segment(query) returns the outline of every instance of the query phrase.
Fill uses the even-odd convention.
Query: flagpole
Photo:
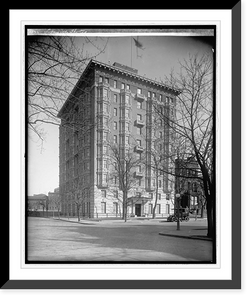
[[[132,66],[132,36],[131,38],[131,68]]]

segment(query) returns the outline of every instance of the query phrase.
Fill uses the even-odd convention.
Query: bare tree
[[[78,222],[80,222],[80,213],[82,206],[84,202],[84,189],[83,189],[81,181],[77,178],[75,178],[72,182],[70,191],[69,192],[69,197],[70,201],[68,201],[68,206],[70,203],[75,206],[77,213]]]
[[[28,114],[28,129],[33,131],[42,141],[44,137],[42,125],[47,124],[59,125],[59,120],[57,117],[58,112],[68,97],[70,92],[76,84],[87,64],[90,59],[95,57],[104,51],[108,41],[108,38],[98,42],[103,46],[101,47],[98,46],[87,37],[77,40],[73,37],[55,36],[27,36],[27,62],[26,66],[27,72]],[[94,54],[87,54],[86,45],[92,43]]]
[[[143,159],[139,153],[139,155],[131,149],[126,147],[120,147],[119,144],[110,144],[110,153],[109,157],[110,165],[110,180],[117,178],[119,182],[119,189],[122,193],[122,205],[123,209],[122,212],[122,217],[126,223],[127,219],[127,207],[133,202],[128,199],[129,192],[136,188],[137,184],[137,173],[138,171],[142,172],[143,164]]]
[[[165,171],[168,172],[168,168],[172,166],[169,165],[170,160],[169,155],[168,143],[164,139],[164,128],[162,123],[160,127],[160,120],[159,116],[155,115],[155,119],[152,126],[149,130],[148,134],[152,136],[151,142],[150,140],[150,136],[147,137],[146,142],[147,145],[146,150],[146,159],[145,161],[146,167],[149,173],[149,178],[154,179],[155,185],[154,184],[155,192],[155,199],[152,214],[153,220],[156,215],[156,209],[158,200],[159,188],[161,188],[159,185],[160,180],[162,182],[165,175],[166,190],[168,190],[168,180],[171,180],[170,176],[163,172]],[[157,133],[161,133],[161,136],[157,136]]]
[[[198,177],[203,181],[204,192],[206,200],[208,227],[208,236],[213,237],[215,233],[214,215],[215,199],[215,189],[214,156],[213,140],[214,136],[213,119],[213,66],[212,59],[209,55],[197,56],[198,55],[188,57],[190,58],[179,65],[182,67],[180,73],[175,77],[173,73],[168,80],[168,84],[182,92],[177,96],[176,111],[176,118],[172,118],[170,114],[175,114],[174,109],[167,114],[163,114],[157,109],[158,113],[162,116],[164,120],[172,130],[177,138],[183,138],[187,146],[186,151],[183,155],[188,157],[191,156],[195,158],[198,164],[202,176]]]

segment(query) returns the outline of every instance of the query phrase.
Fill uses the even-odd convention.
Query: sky
[[[116,37],[112,36],[100,38],[88,36],[92,42],[86,45],[86,51],[91,54],[97,53],[97,49],[93,45],[100,47],[104,46],[108,37],[108,42],[104,52],[97,56],[96,60],[109,64],[116,62],[138,69],[138,74],[154,80],[160,81],[165,79],[173,68],[175,72],[179,72],[179,62],[194,54],[212,53],[212,47],[208,42],[207,38],[180,36],[139,35],[134,37],[143,45],[144,51],[136,48],[131,36]],[[46,134],[43,144],[32,133],[28,132],[28,158],[27,162],[28,170],[28,195],[43,193],[46,194],[59,186],[59,130],[58,126],[45,124],[43,129]],[[75,41],[77,45],[83,44],[83,37],[76,37]]]

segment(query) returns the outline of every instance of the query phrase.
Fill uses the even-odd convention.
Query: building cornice
[[[79,84],[86,75],[92,68],[99,67],[105,70],[115,72],[121,75],[124,75],[134,80],[138,80],[143,82],[146,84],[152,85],[155,88],[162,88],[172,93],[176,96],[180,94],[181,92],[180,90],[172,88],[167,85],[157,81],[148,78],[118,67],[113,65],[111,65],[98,61],[91,59],[82,74],[75,86],[69,95],[67,99],[60,110],[57,116],[60,119],[62,115],[64,110],[65,109],[69,99],[74,95],[77,89]]]
[[[159,88],[163,88],[166,89],[176,95],[178,95],[182,92],[180,90],[172,88],[167,85],[162,83],[148,78],[126,70],[115,66],[113,65],[109,65],[102,62],[97,61],[92,59],[87,66],[84,72],[84,74],[86,70],[86,73],[93,63],[94,66],[98,66],[105,69],[110,70],[110,71],[120,73],[120,74],[128,76],[134,79],[135,80],[139,80],[145,82],[145,83],[153,85]]]

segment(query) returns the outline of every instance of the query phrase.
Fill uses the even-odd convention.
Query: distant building
[[[171,118],[175,118],[175,111],[177,91],[164,84],[139,75],[136,69],[117,63],[110,65],[97,61],[91,60],[74,88],[65,102],[58,115],[61,120],[59,139],[59,191],[62,203],[62,214],[77,215],[77,200],[82,199],[81,213],[85,217],[93,217],[120,216],[122,209],[122,204],[119,199],[120,191],[118,178],[115,178],[113,184],[109,182],[108,147],[110,143],[116,144],[120,147],[122,155],[129,149],[133,149],[139,157],[154,145],[161,151],[169,152],[174,138],[169,133],[169,128],[160,120],[154,120],[154,103]],[[146,155],[147,165],[143,170],[140,166],[135,171],[135,179],[138,187],[128,195],[132,202],[128,209],[128,213],[139,216],[152,214],[155,188],[158,184],[158,202],[155,216],[167,216],[173,208],[174,187],[168,179],[167,175],[163,174],[159,177],[159,181],[155,182],[151,165],[151,156]]]
[[[32,196],[28,196],[28,211],[43,212],[43,213],[48,210],[48,196],[44,194],[35,194]]]
[[[186,159],[176,159],[175,166],[175,172],[176,176],[175,181],[175,186],[176,194],[180,194],[180,205],[183,209],[187,207],[191,209],[195,209],[196,207],[200,207],[203,202],[203,195],[204,195],[202,187],[201,172],[198,163],[194,157],[189,157]]]

